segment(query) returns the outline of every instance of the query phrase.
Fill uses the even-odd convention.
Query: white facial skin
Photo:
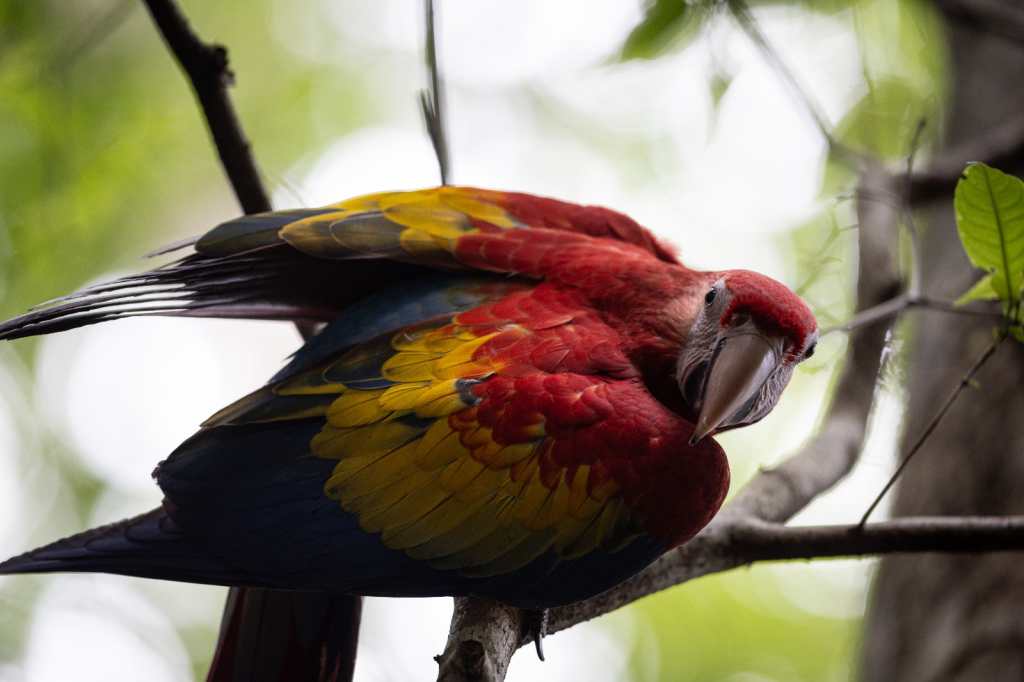
[[[708,291],[678,361],[676,378],[684,399],[697,416],[694,442],[705,436],[757,422],[773,409],[790,379],[795,365],[812,354],[818,337],[817,330],[809,334],[800,348],[796,348],[788,336],[762,330],[748,314],[740,312],[733,315],[726,327],[720,323],[734,296],[721,278]]]

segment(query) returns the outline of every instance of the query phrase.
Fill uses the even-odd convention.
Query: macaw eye
[[[813,342],[806,350],[803,358],[804,360],[808,359],[812,357],[815,351],[816,346],[816,342]]]
[[[705,305],[710,306],[714,301],[716,297],[717,293],[716,289],[712,288],[712,289],[708,291],[704,298]]]

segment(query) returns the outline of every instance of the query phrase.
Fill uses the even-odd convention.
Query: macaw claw
[[[546,661],[543,648],[543,639],[546,635],[549,621],[549,609],[527,609],[523,611],[524,619],[524,629],[526,636],[534,642],[538,658],[542,661]]]

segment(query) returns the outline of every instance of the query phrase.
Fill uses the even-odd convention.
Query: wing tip
[[[186,539],[162,507],[141,515],[82,532],[0,562],[0,575],[33,574],[60,572],[91,573],[99,572],[147,578],[211,584],[232,584],[241,577]]]

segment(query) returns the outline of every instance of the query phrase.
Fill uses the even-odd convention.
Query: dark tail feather
[[[289,682],[293,680],[324,682],[350,682],[354,668],[362,598],[313,592],[284,591],[257,587],[231,587],[220,637],[207,682]],[[228,585],[257,584],[261,581],[225,565],[188,540],[161,508],[130,519],[86,531],[0,563],[0,574],[64,572],[100,572],[177,581]]]
[[[248,582],[245,576],[210,556],[184,537],[163,509],[156,509],[143,515],[78,534],[0,563],[0,574],[64,572],[102,572],[141,577],[211,584],[236,584]]]
[[[154,316],[220,317],[323,322],[333,319],[339,311],[356,300],[398,281],[424,277],[424,268],[403,263],[325,260],[306,256],[284,245],[276,245],[232,256],[217,257],[196,253],[159,268],[94,286],[48,302],[22,315],[0,323],[0,340],[58,332],[125,317]]]
[[[361,597],[313,592],[286,591],[260,588],[231,588],[226,605],[220,637],[206,682],[285,682],[296,680],[315,682],[350,682],[354,671],[361,606]]]

